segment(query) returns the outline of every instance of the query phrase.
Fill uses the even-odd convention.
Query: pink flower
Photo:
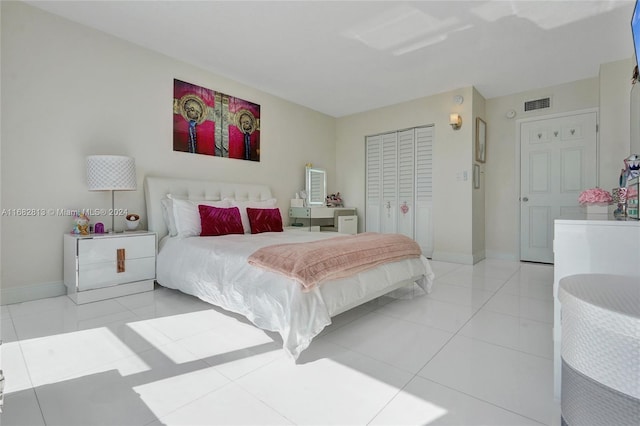
[[[578,200],[580,204],[610,204],[613,200],[613,199],[610,193],[600,188],[593,188],[583,191],[579,196]]]

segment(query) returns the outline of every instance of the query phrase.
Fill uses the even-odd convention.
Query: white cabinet
[[[156,233],[143,232],[117,234],[93,234],[86,236],[68,234],[64,235],[64,281],[67,288],[67,294],[73,301],[79,304],[146,291],[153,290],[156,266]]]
[[[432,192],[432,165],[433,127],[429,126],[366,137],[366,198],[365,227],[367,231],[404,234],[419,243],[425,256],[431,256],[433,249]]]
[[[336,231],[340,233],[353,234],[357,234],[357,223],[356,208],[313,206],[311,207],[290,207],[289,212],[289,217],[297,221],[297,219],[307,219],[310,225],[305,229],[312,230],[323,230]],[[326,222],[331,218],[330,225],[321,227],[321,223],[328,224]]]
[[[566,276],[581,274],[612,274],[633,277],[637,277],[638,287],[640,292],[640,222],[632,220],[625,221],[609,220],[556,220],[554,228],[554,284],[553,288],[554,300],[554,325],[553,329],[554,349],[554,394],[556,399],[560,399],[561,386],[561,306],[558,296],[559,281]],[[601,284],[607,285],[605,281]]]
[[[356,235],[358,232],[358,218],[354,211],[354,215],[346,215],[337,217],[337,233]]]

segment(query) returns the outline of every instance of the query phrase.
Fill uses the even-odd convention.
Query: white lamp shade
[[[132,157],[109,155],[95,155],[87,157],[87,181],[89,190],[137,190],[137,183],[135,165],[135,161]]]

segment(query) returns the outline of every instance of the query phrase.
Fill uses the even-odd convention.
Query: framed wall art
[[[474,189],[479,189],[480,187],[480,165],[478,164],[474,164],[473,167],[473,181]]]
[[[475,160],[481,163],[485,163],[486,159],[486,123],[482,119],[478,117],[477,119],[476,126],[475,154]]]
[[[253,161],[260,161],[260,105],[193,84],[174,79],[173,116],[173,150],[177,151]]]

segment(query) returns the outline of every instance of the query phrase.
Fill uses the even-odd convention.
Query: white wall
[[[517,120],[599,107],[599,170],[600,186],[608,190],[616,185],[623,158],[629,153],[629,98],[632,60],[624,60],[602,65],[598,77],[486,100],[486,112],[488,120],[488,151],[485,176],[487,185],[486,200],[486,257],[519,259],[519,160],[516,156],[517,138]],[[524,113],[523,108],[524,101],[537,99],[548,96],[552,98],[551,108]],[[516,119],[508,119],[505,115],[511,108],[517,112]]]
[[[632,60],[625,60],[602,65],[598,77],[485,100],[477,90],[471,87],[399,104],[338,119],[337,130],[337,162],[338,186],[347,198],[347,203],[359,208],[360,216],[364,211],[364,137],[368,135],[426,124],[435,124],[434,171],[434,259],[453,260],[468,264],[471,257],[475,261],[484,257],[519,260],[519,160],[517,156],[517,121],[521,119],[564,113],[592,108],[599,108],[599,165],[600,185],[610,190],[615,185],[622,163],[629,151],[629,100]],[[476,117],[482,117],[487,124],[487,162],[481,165],[481,190],[472,190],[472,180],[465,182],[456,181],[456,173],[467,168],[472,177],[473,150]],[[525,113],[523,107],[525,101],[548,96],[552,99],[551,108]],[[454,133],[447,124],[448,114],[455,111],[460,112],[464,120],[463,129]],[[460,93],[466,98],[464,104],[459,107],[450,102],[454,95]],[[510,108],[516,111],[516,119],[508,119],[505,114]],[[471,219],[467,214],[468,210],[474,212]]]
[[[629,154],[640,154],[640,84],[636,83],[631,90],[630,99],[630,120],[631,118],[630,127],[630,149]]]
[[[487,157],[485,176],[487,185],[486,200],[486,251],[487,257],[505,258],[514,260],[519,259],[519,160],[516,156],[518,142],[517,137],[517,120],[527,118],[598,107],[599,99],[598,78],[592,78],[562,85],[519,93],[514,95],[488,99],[486,103],[486,112],[489,123],[487,137]],[[551,108],[524,113],[523,106],[525,101],[538,99],[551,96]],[[510,109],[516,110],[516,119],[508,119],[505,114]]]
[[[337,120],[336,164],[338,188],[344,196],[346,205],[358,207],[360,230],[363,230],[365,205],[365,158],[364,153],[366,136],[424,125],[434,124],[434,167],[433,171],[434,235],[434,259],[473,263],[472,196],[472,146],[474,127],[472,112],[474,90],[471,86],[461,89],[344,117]],[[463,119],[462,129],[455,131],[448,125],[451,112],[459,112]],[[461,94],[465,100],[461,106],[453,103],[453,96]],[[463,171],[467,171],[468,180],[464,181],[457,178]]]
[[[111,201],[108,192],[88,192],[86,182],[85,156],[92,154],[113,154],[135,156],[138,176],[138,191],[116,193],[116,206],[144,214],[143,178],[147,174],[211,179],[233,182],[258,182],[270,185],[285,217],[290,197],[304,186],[304,165],[308,162],[327,169],[329,191],[336,191],[335,122],[333,118],[102,33],[18,2],[1,2],[1,83],[2,87],[1,148],[2,207],[6,209],[31,208],[109,208]],[[261,162],[254,162],[175,152],[172,147],[172,103],[174,78],[226,93],[261,105]],[[62,291],[62,235],[73,227],[71,217],[48,216],[42,217],[2,217],[2,304],[38,295],[47,296]],[[93,217],[92,221],[110,222],[108,217]]]
[[[630,116],[630,103],[632,86],[631,81],[635,62],[632,58],[627,60],[613,62],[601,65],[599,82],[600,86],[600,159],[599,182],[601,188],[609,190],[619,185],[619,179],[620,169],[624,168],[623,159],[630,155]]]
[[[1,278],[3,273],[2,258],[2,244],[0,244],[0,288],[2,280]],[[3,208],[2,197],[2,191],[1,178],[0,181],[0,212]],[[0,147],[0,179],[2,175],[2,151]],[[0,242],[2,238],[2,220],[0,220]],[[0,5],[0,24],[2,21],[2,8]],[[0,46],[2,46],[2,31],[0,31]],[[0,117],[2,117],[2,102],[0,102]],[[2,92],[2,85],[0,80],[0,97]],[[0,50],[0,68],[1,66],[2,59],[1,56],[1,48]],[[0,133],[0,143],[2,136]],[[0,293],[0,303],[2,298]]]
[[[473,92],[473,118],[472,123],[473,128],[472,133],[472,152],[473,150],[472,164],[477,164],[480,169],[480,188],[473,187],[473,175],[474,171],[472,166],[470,177],[472,184],[472,229],[473,233],[472,249],[474,264],[486,257],[485,249],[486,239],[486,206],[485,204],[487,187],[485,177],[486,163],[475,162],[476,154],[477,122],[477,118],[483,119],[489,129],[491,124],[488,120],[486,114],[486,100],[474,87]],[[491,154],[487,151],[487,157]]]
[[[516,162],[516,121],[505,118],[506,110],[515,109],[521,118],[600,107],[600,177],[603,187],[610,188],[628,151],[630,60],[602,65],[599,77],[486,100],[474,88],[469,87],[347,117],[335,119],[211,73],[60,18],[18,2],[1,2],[1,119],[0,204],[2,208],[109,208],[109,193],[88,192],[85,181],[85,156],[91,154],[124,154],[137,158],[139,190],[116,193],[116,206],[144,213],[142,178],[147,174],[213,179],[240,182],[263,182],[269,184],[279,200],[279,207],[286,213],[289,198],[304,185],[304,164],[308,162],[328,170],[328,192],[341,191],[347,205],[358,207],[362,227],[364,210],[364,136],[427,124],[435,124],[434,209],[434,258],[472,263],[485,247],[487,256],[518,259],[518,196]],[[174,77],[261,104],[261,163],[172,152],[172,101]],[[69,217],[3,217],[1,221],[0,270],[2,304],[16,301],[26,293],[45,295],[62,291],[62,235],[73,226]],[[473,148],[476,115],[487,121],[487,163],[482,166],[482,192],[472,190]],[[523,113],[523,101],[552,95],[552,108],[543,112]],[[450,112],[459,112],[464,120],[461,130],[453,132],[447,122]],[[454,94],[462,94],[466,100],[461,106],[452,103]],[[469,181],[457,181],[458,173],[467,170]],[[480,220],[483,200],[487,217]]]

